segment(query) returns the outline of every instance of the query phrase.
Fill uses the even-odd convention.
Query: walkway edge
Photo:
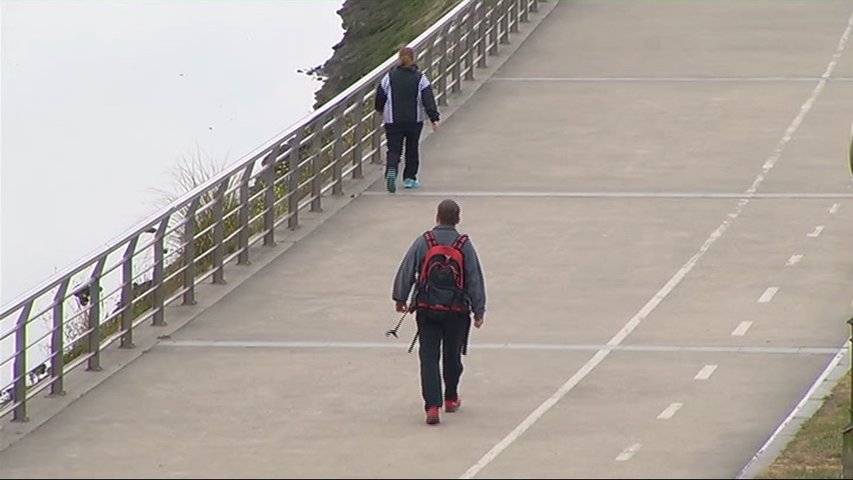
[[[842,377],[848,373],[851,363],[851,352],[847,341],[833,357],[803,397],[739,473],[735,478],[739,479],[756,478],[778,458],[786,447],[799,431],[803,424],[815,414],[823,404]]]
[[[343,209],[374,184],[383,178],[383,166],[366,163],[364,179],[344,181],[345,196],[337,197],[323,197],[323,212],[316,213],[306,212],[300,214],[300,228],[292,231],[283,226],[275,230],[277,245],[272,247],[256,246],[250,249],[251,265],[238,265],[234,262],[229,263],[225,272],[227,284],[222,285],[204,284],[196,287],[197,304],[192,306],[171,305],[166,308],[167,326],[161,327],[137,328],[134,332],[135,349],[120,349],[114,346],[104,349],[101,354],[103,370],[94,373],[79,369],[66,376],[66,393],[60,396],[45,396],[33,398],[28,404],[30,420],[26,422],[12,422],[7,419],[0,422],[0,453],[33,432],[135,360],[149,351],[161,340],[166,339],[199,316],[241,285],[253,275],[282,255],[291,247],[308,236],[327,220]],[[501,45],[498,55],[489,57],[489,67],[476,70],[476,79],[462,84],[462,92],[448,98],[448,104],[441,108],[444,119],[449,118],[479,90],[516,51],[557,5],[558,1],[549,0],[541,2],[538,13],[530,12],[528,23],[520,23],[518,32],[511,35],[509,43]],[[421,142],[432,136],[433,132],[426,128]]]

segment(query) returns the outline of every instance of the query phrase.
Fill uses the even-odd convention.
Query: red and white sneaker
[[[457,411],[461,406],[461,402],[462,404],[461,398],[458,398],[454,400],[445,400],[445,411],[449,413],[450,413]]]
[[[426,411],[426,423],[430,425],[440,424],[439,411],[439,407],[429,407]]]

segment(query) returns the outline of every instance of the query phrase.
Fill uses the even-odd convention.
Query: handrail
[[[396,58],[392,56],[318,109],[295,122],[251,152],[236,160],[233,164],[196,187],[177,198],[149,217],[103,245],[100,249],[92,252],[77,262],[56,273],[40,285],[20,295],[9,303],[13,305],[5,308],[0,314],[0,318],[9,312],[21,308],[28,298],[43,294],[63,278],[77,273],[91,262],[91,258],[107,254],[118,245],[126,243],[129,239],[138,235],[157,223],[159,219],[172,213],[215,184],[243,169],[250,163],[267,154],[272,148],[294,134],[299,127],[312,122],[326,115],[366,85],[374,82],[396,63]],[[465,0],[410,43],[417,49],[431,35],[442,27],[447,20],[472,3],[472,0]]]
[[[13,327],[0,329],[0,343],[15,343],[12,356],[0,357],[0,367],[12,361],[14,374],[11,383],[0,382],[0,418],[12,413],[13,420],[26,421],[27,400],[50,384],[50,393],[62,392],[65,373],[84,363],[89,370],[100,370],[100,351],[119,337],[121,348],[132,348],[134,327],[149,317],[154,326],[164,325],[167,299],[183,299],[183,304],[195,303],[195,286],[210,277],[214,284],[224,283],[226,262],[248,263],[250,246],[262,241],[265,246],[275,244],[275,228],[285,220],[292,229],[298,225],[301,209],[320,211],[324,195],[343,195],[344,180],[361,178],[365,162],[380,163],[384,141],[378,116],[370,115],[376,82],[396,63],[393,55],[318,109],[283,130],[212,177],[11,302],[0,311],[0,325],[14,323]],[[475,69],[486,67],[488,61],[538,6],[539,0],[463,0],[410,43],[427,60],[422,69],[433,81],[438,104],[446,104],[447,97],[461,90],[462,81],[473,79]],[[44,363],[32,353],[39,349],[50,351]],[[40,325],[53,325],[48,335],[39,332]],[[106,308],[109,301],[117,302],[115,310]],[[154,239],[139,240],[150,234]]]

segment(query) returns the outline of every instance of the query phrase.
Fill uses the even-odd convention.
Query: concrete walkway
[[[562,1],[502,68],[423,147],[422,190],[389,195],[375,185],[204,314],[0,455],[0,477],[337,477],[720,478],[736,476],[814,382],[846,339],[853,291],[853,195],[845,158],[853,84],[853,54],[838,49],[853,8],[849,1]],[[397,320],[388,297],[395,267],[413,239],[430,226],[438,200],[455,197],[463,208],[463,226],[479,249],[487,276],[489,299],[486,326],[474,332],[462,384],[463,408],[434,429],[423,424],[416,355],[405,354],[413,324],[404,325],[399,341],[381,336]]]

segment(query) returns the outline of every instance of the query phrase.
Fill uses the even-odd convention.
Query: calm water
[[[2,34],[0,49],[0,122],[0,302],[10,301],[154,212],[171,191],[176,161],[199,153],[217,163],[233,162],[310,112],[318,82],[295,70],[320,64],[332,54],[331,46],[341,39],[340,0],[227,0],[207,1],[173,0],[57,1],[1,0]]]
[[[337,12],[343,0],[172,0],[56,1],[0,0],[0,297],[0,304],[9,302],[156,211],[174,192],[175,166],[182,159],[198,155],[219,166],[233,162],[310,112],[318,82],[296,71],[323,63],[343,34]],[[0,365],[0,388],[9,383],[11,364]],[[0,343],[0,363],[12,353],[10,339]],[[28,363],[31,367],[43,361],[35,353]],[[12,325],[0,325],[1,333]]]

